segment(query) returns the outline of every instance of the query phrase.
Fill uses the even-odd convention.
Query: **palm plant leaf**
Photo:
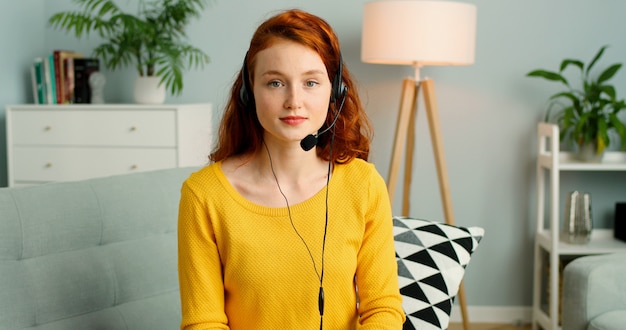
[[[611,124],[613,128],[620,138],[621,143],[621,147],[622,149],[626,149],[626,126],[618,117],[615,113],[611,113],[608,117]]]
[[[616,91],[614,87],[615,86],[609,85],[601,85],[603,86],[599,86],[600,91],[608,96],[611,100],[615,100],[616,96]]]
[[[544,70],[535,70],[530,72],[526,75],[529,77],[540,77],[548,80],[555,81],[560,81],[566,85],[570,86],[569,85],[568,81],[560,74],[555,72]]]
[[[566,59],[564,60],[563,60],[560,66],[559,72],[563,72],[569,65],[573,65],[579,68],[581,71],[582,72],[584,68],[584,66],[583,62],[579,60],[570,59]]]
[[[592,68],[595,64],[601,57],[608,46],[604,45],[606,46],[601,47],[592,60],[588,66],[585,72],[585,78],[586,80]]]
[[[610,144],[610,137],[609,130],[614,129],[618,134],[621,141],[621,148],[626,150],[626,125],[618,118],[617,113],[626,107],[626,102],[622,99],[617,99],[617,94],[614,86],[606,83],[615,76],[622,66],[620,62],[609,66],[601,72],[597,79],[590,78],[591,69],[596,65],[608,46],[602,46],[586,67],[583,62],[573,59],[566,59],[561,62],[558,73],[542,69],[530,71],[526,76],[543,78],[549,81],[561,82],[567,86],[567,90],[555,94],[549,97],[550,105],[546,112],[546,121],[550,121],[551,115],[558,122],[561,130],[560,139],[569,138],[579,144],[597,141],[597,150],[602,150]],[[580,84],[583,89],[576,89],[569,85],[568,81],[563,74],[566,69],[571,66],[576,67],[581,71],[581,79]],[[557,101],[567,101],[562,104]]]
[[[81,10],[57,13],[51,16],[48,23],[53,27],[72,32],[79,38],[94,31],[106,41],[93,50],[94,56],[101,58],[105,66],[113,70],[132,65],[140,76],[159,76],[173,95],[181,94],[183,87],[183,69],[202,68],[211,60],[201,49],[187,45],[185,30],[191,19],[199,17],[209,0],[157,0],[148,2],[141,0],[138,12],[134,14],[125,13],[111,0],[73,0]]]
[[[612,78],[621,67],[623,65],[620,63],[612,65],[602,72],[597,80],[597,84],[601,84],[606,81]]]

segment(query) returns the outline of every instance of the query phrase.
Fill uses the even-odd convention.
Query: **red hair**
[[[293,9],[281,13],[270,18],[259,26],[253,36],[238,79],[236,79],[231,89],[230,96],[219,129],[217,145],[209,157],[211,161],[216,162],[232,156],[252,154],[262,147],[264,129],[260,124],[253,105],[244,105],[240,99],[240,92],[246,75],[242,73],[245,66],[247,72],[252,73],[257,53],[272,46],[276,40],[287,40],[299,43],[312,49],[318,53],[326,67],[331,82],[341,66],[343,83],[347,88],[344,105],[333,130],[335,135],[331,158],[330,152],[331,132],[320,136],[316,150],[318,157],[337,163],[345,163],[355,158],[368,159],[371,139],[373,135],[371,125],[361,103],[353,78],[344,64],[340,65],[341,58],[338,38],[328,23],[319,17],[297,9]],[[324,128],[331,124],[342,100],[331,101]],[[250,73],[248,87],[255,78]],[[253,93],[248,88],[247,93]]]

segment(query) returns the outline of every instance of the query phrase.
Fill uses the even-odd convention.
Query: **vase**
[[[567,243],[574,244],[587,244],[590,240],[593,227],[591,212],[591,197],[589,193],[581,193],[578,191],[573,191],[567,196],[565,208],[563,226],[563,238]]]
[[[580,144],[577,145],[578,149],[576,153],[576,158],[582,162],[597,163],[602,162],[603,156],[604,156],[604,152],[597,153],[597,141],[593,140],[593,141]]]
[[[136,103],[143,104],[163,104],[165,100],[166,93],[165,88],[165,84],[160,84],[161,78],[156,76],[141,76],[136,78],[134,86],[134,99]]]

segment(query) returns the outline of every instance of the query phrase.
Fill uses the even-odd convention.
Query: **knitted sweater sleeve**
[[[179,277],[180,293],[183,318],[181,324],[181,329],[229,329],[227,317],[224,311],[224,288],[222,280],[222,273],[220,259],[216,243],[215,236],[204,200],[197,195],[203,189],[194,189],[194,182],[188,179],[182,186],[178,221]]]
[[[369,198],[366,208],[365,230],[361,248],[358,254],[358,262],[356,278],[360,301],[359,311],[360,317],[360,329],[402,329],[402,325],[405,319],[405,315],[402,309],[402,300],[399,290],[393,235],[392,213],[385,182],[377,172],[373,170],[369,182]]]

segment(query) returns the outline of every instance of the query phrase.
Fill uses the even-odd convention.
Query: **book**
[[[60,104],[69,103],[69,101],[65,99],[65,76],[64,59],[71,57],[83,57],[83,54],[69,50],[54,50],[53,53],[54,61],[55,79],[57,99],[57,103]]]
[[[55,104],[57,103],[57,99],[56,88],[57,90],[56,83],[56,78],[55,80],[56,73],[54,67],[54,57],[51,53],[48,57],[50,76],[51,79],[50,86],[52,97],[51,104]]]
[[[43,64],[43,59],[39,57],[34,59],[33,68],[34,72],[35,84],[36,95],[35,102],[37,104],[45,104],[46,100],[45,95],[45,85],[44,87],[45,82]]]
[[[31,78],[33,95],[33,100],[34,104],[38,104],[38,90],[35,68],[35,64],[33,63],[30,67]]]
[[[43,58],[43,72],[44,76],[45,98],[45,102],[43,103],[50,104],[56,104],[56,92],[53,67],[54,66],[53,59],[52,55],[51,55]]]
[[[74,103],[91,103],[91,90],[89,82],[89,77],[92,73],[100,70],[99,60],[96,58],[73,58],[74,80],[74,97],[73,99]]]
[[[63,93],[64,103],[74,103],[74,88],[75,84],[74,79],[74,58],[68,57],[63,60],[64,69],[63,86]]]

